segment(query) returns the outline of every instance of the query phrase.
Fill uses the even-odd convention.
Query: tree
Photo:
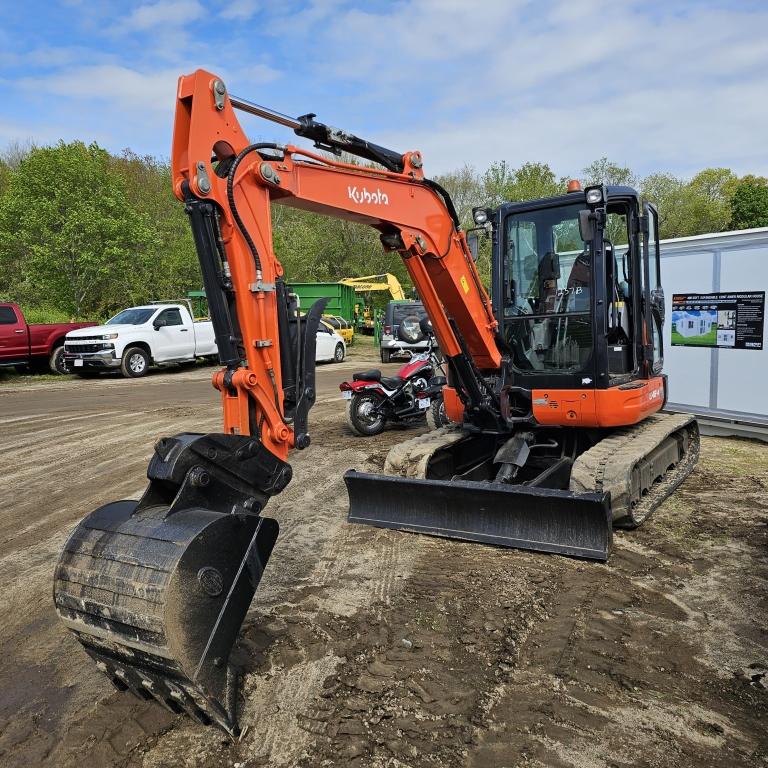
[[[99,314],[124,275],[130,275],[131,255],[138,249],[146,247],[152,236],[146,221],[129,207],[123,181],[111,170],[109,154],[94,143],[88,146],[81,142],[59,143],[55,146],[34,149],[21,160],[0,203],[0,248],[20,273],[14,276],[21,295],[36,299],[36,303],[55,306],[76,317]]]
[[[743,229],[759,227],[768,227],[768,179],[751,175],[747,175],[738,181],[731,199],[731,229]]]
[[[690,194],[687,200],[686,221],[686,236],[728,230],[731,218],[731,202],[738,180],[736,176],[730,169],[720,168],[709,168],[701,171],[692,178],[688,185]]]
[[[156,299],[171,299],[184,296],[189,290],[201,287],[202,279],[189,223],[182,204],[173,194],[170,166],[165,162],[151,156],[139,156],[129,150],[124,150],[120,156],[111,158],[111,168],[122,178],[129,207],[144,220],[152,234],[151,239],[135,247],[131,254],[129,268],[119,276],[121,289],[115,296],[118,304],[123,305],[127,301],[134,304]]]
[[[641,190],[643,197],[656,205],[659,213],[659,229],[661,238],[673,238],[685,236],[691,230],[686,218],[690,205],[691,191],[684,180],[667,173],[650,174],[642,181]]]
[[[467,164],[458,170],[434,178],[449,194],[454,204],[463,227],[468,228],[474,226],[472,218],[472,208],[487,204],[484,198],[481,180],[474,168]]]
[[[495,206],[505,201],[523,201],[563,194],[566,190],[566,180],[562,178],[558,180],[548,164],[536,162],[528,162],[516,169],[511,169],[505,161],[492,164],[483,176],[483,186],[488,205]]]
[[[636,187],[638,182],[637,177],[629,167],[619,165],[608,160],[607,156],[594,161],[582,170],[583,177],[582,181],[585,186],[596,184],[603,184],[617,186],[625,186]]]

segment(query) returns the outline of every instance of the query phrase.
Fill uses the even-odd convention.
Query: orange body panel
[[[622,388],[618,386],[602,390],[568,390],[552,389],[532,391],[532,408],[534,417],[540,425],[608,428],[635,424],[661,409],[665,398],[663,377],[656,377],[649,380],[636,381]]]
[[[463,422],[464,406],[460,399],[457,391],[453,388],[449,386],[444,386],[442,390],[446,417],[453,422],[459,423]]]

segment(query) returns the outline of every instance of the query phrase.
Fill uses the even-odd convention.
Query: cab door
[[[646,312],[650,337],[647,343],[652,349],[652,370],[654,374],[661,373],[663,366],[663,328],[665,316],[665,306],[664,293],[661,281],[658,215],[656,207],[652,204],[644,202],[643,213],[647,224],[644,228],[643,235],[644,270],[643,281],[648,289],[644,294],[648,299],[649,312]]]
[[[193,329],[185,324],[179,308],[174,307],[163,310],[153,321],[153,325],[161,338],[161,343],[158,347],[162,356],[155,356],[159,360],[175,360],[192,358],[194,354],[195,343]]]
[[[3,305],[0,309],[0,361],[23,361],[29,356],[29,345],[28,328],[23,318],[19,316],[13,306]]]

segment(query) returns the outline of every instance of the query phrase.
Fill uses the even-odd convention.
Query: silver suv
[[[382,328],[380,351],[382,363],[388,363],[392,357],[407,350],[419,351],[428,349],[428,339],[420,326],[421,320],[427,316],[422,303],[418,301],[390,301],[386,306]]]

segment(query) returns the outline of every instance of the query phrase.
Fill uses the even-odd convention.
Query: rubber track
[[[440,449],[456,442],[466,436],[462,430],[453,426],[445,426],[408,440],[391,448],[386,457],[383,474],[419,479],[426,479],[426,469],[430,459]]]
[[[597,491],[611,491],[613,523],[619,527],[636,528],[671,494],[690,473],[698,460],[700,443],[698,427],[693,416],[686,414],[655,414],[636,426],[619,429],[579,456],[573,465],[569,490],[576,492]],[[647,456],[669,436],[683,430],[687,430],[689,437],[687,452],[673,470],[652,486],[648,493],[632,508],[630,504],[632,476],[632,469]]]

